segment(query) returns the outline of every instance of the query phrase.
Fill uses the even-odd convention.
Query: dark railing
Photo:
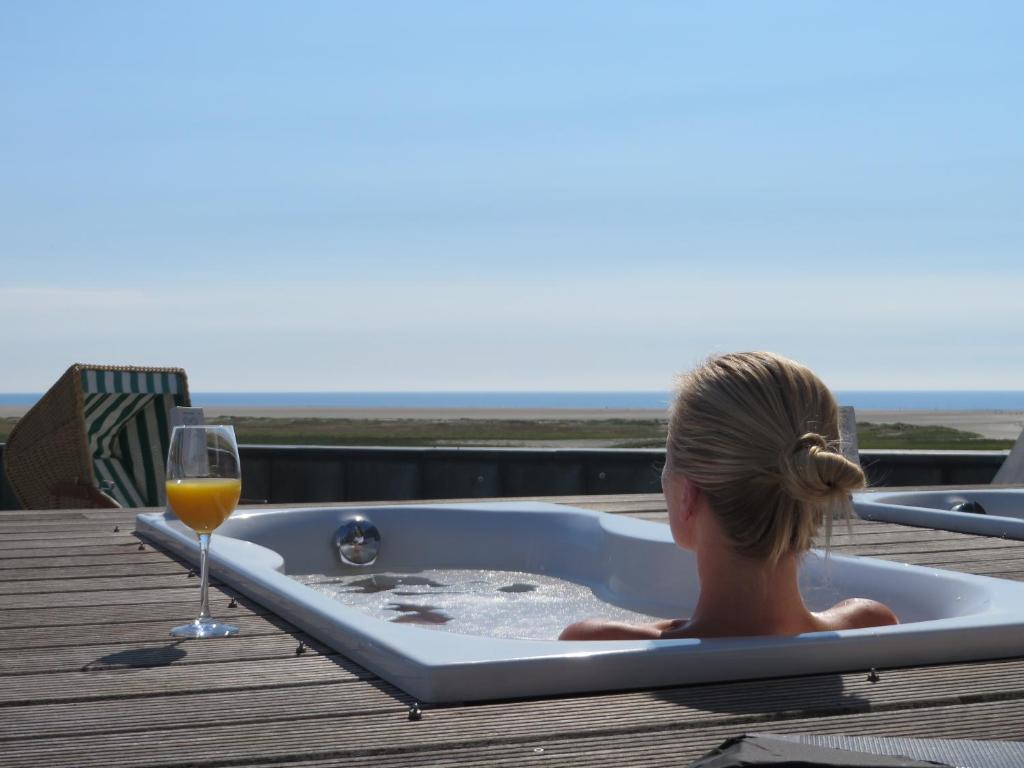
[[[867,449],[860,451],[860,460],[868,479],[869,486],[878,487],[909,486],[960,486],[990,483],[1010,451],[911,451]]]
[[[247,445],[241,447],[243,470],[243,495],[272,502],[290,501],[470,498],[659,492],[659,476],[664,459],[664,450],[646,450],[445,448],[368,448]]]
[[[652,493],[660,491],[660,473],[665,457],[662,449],[431,448],[242,445],[241,450],[243,470],[243,498],[274,503],[615,494],[620,493]],[[863,450],[860,457],[871,486],[963,485],[990,483],[1008,451],[971,452]],[[4,477],[0,485],[0,509],[17,508],[17,502]]]
[[[662,449],[424,448],[373,448],[242,445],[243,492],[246,497],[284,503],[335,500],[381,500],[576,495],[659,492],[664,453]],[[861,459],[871,486],[944,485],[984,484],[990,482],[1008,453],[1004,451],[967,452],[862,450]]]

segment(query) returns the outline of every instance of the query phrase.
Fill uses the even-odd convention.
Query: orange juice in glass
[[[196,532],[200,544],[201,604],[199,616],[192,622],[172,629],[171,636],[187,638],[204,638],[230,636],[239,633],[238,628],[215,620],[210,616],[208,598],[208,552],[212,533],[234,510],[239,500],[241,487],[240,466],[236,439],[231,426],[189,426],[176,426],[172,434],[166,470],[166,493],[169,507],[182,522]]]
[[[209,534],[229,516],[237,504],[240,496],[241,484],[240,479],[224,478],[186,478],[167,481],[166,486],[167,499],[176,516],[198,534]]]

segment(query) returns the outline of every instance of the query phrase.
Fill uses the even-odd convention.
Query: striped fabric
[[[105,393],[110,394],[129,394],[140,393],[181,395],[184,388],[179,376],[168,373],[82,369],[81,374],[83,392],[87,394]]]
[[[164,466],[169,444],[169,413],[172,406],[185,404],[183,383],[175,374],[139,372],[103,371],[84,369],[82,375],[85,426],[89,448],[97,481],[101,489],[125,507],[160,506],[166,503],[164,487]]]

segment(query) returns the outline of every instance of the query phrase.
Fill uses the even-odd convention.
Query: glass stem
[[[209,582],[208,573],[208,552],[210,540],[210,534],[198,534],[200,547],[201,595],[201,606],[198,621],[203,622],[207,621],[210,617],[208,597],[208,586]]]

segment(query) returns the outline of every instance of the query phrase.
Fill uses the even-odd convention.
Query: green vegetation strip
[[[977,433],[940,426],[919,426],[900,423],[877,424],[860,422],[857,425],[859,447],[863,449],[913,449],[954,450],[1002,450],[1009,449],[1014,445],[1014,440],[988,439]]]
[[[217,420],[234,425],[239,442],[249,444],[428,446],[437,445],[491,445],[504,442],[516,444],[543,444],[557,441],[598,440],[613,445],[650,443],[652,447],[664,446],[665,421],[617,419],[597,420],[499,420],[465,419],[434,420],[422,419],[298,419],[276,418],[226,418]]]
[[[523,445],[568,444],[585,440],[587,445],[627,448],[659,448],[665,446],[666,420],[635,420],[625,419],[583,420],[383,419],[242,418],[217,418],[234,425],[240,442],[247,444],[403,446],[466,445]],[[902,449],[995,450],[1011,448],[1014,441],[987,439],[976,433],[937,426],[919,426],[904,424],[875,424],[862,422],[857,424],[859,447],[865,449]],[[4,441],[18,418],[0,418],[0,442]]]

